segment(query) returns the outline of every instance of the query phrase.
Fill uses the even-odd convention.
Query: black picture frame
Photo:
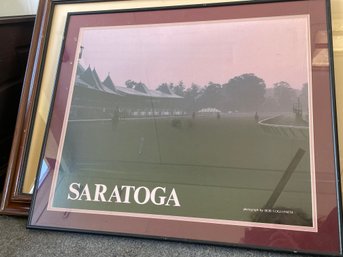
[[[37,228],[161,238],[268,249],[337,255],[341,253],[340,208],[341,210],[338,155],[330,14],[329,1],[321,0],[304,0],[300,1],[252,1],[233,3],[228,2],[184,5],[178,1],[161,6],[145,6],[140,1],[118,2],[97,1],[83,2],[48,1],[46,10],[49,16],[48,39],[39,76],[42,86],[51,62],[57,79],[55,85],[50,85],[51,102],[46,103],[50,112],[44,124],[45,135],[39,170],[48,168],[48,173],[39,173],[36,180],[36,186],[28,228]],[[296,120],[291,122],[282,116],[285,111],[280,108],[271,115],[264,111],[253,111],[254,107],[240,106],[238,102],[224,111],[214,107],[199,106],[194,112],[182,105],[178,100],[181,96],[170,90],[170,85],[157,91],[139,83],[126,84],[128,89],[105,82],[108,77],[97,73],[98,67],[86,68],[79,64],[85,39],[76,40],[83,26],[90,29],[112,26],[126,27],[125,23],[149,28],[154,27],[164,28],[164,24],[179,23],[186,27],[194,23],[207,24],[222,20],[251,22],[268,17],[273,20],[280,18],[291,19],[303,15],[307,17],[307,41],[298,40],[308,47],[307,54],[308,102],[307,126]],[[154,127],[159,126],[158,133],[172,135],[171,131],[185,128],[192,129],[198,121],[211,118],[210,124],[223,121],[233,118],[241,119],[247,114],[268,137],[287,137],[286,142],[303,140],[309,149],[292,152],[292,157],[277,179],[270,178],[276,183],[263,205],[240,207],[242,218],[224,218],[214,212],[215,201],[204,209],[199,208],[199,200],[188,197],[189,205],[193,200],[198,203],[189,207],[191,214],[180,214],[171,210],[165,211],[138,208],[148,202],[148,198],[140,198],[139,190],[156,205],[151,197],[152,190],[168,191],[169,195],[164,196],[166,206],[181,207],[176,191],[182,191],[184,195],[192,194],[180,186],[182,177],[163,175],[169,180],[153,180],[154,168],[162,163],[164,172],[168,170],[168,154],[139,159],[147,140],[155,140],[146,136],[138,138],[138,149],[134,158],[122,156],[109,166],[92,165],[102,159],[93,151],[85,151],[92,146],[97,150],[99,142],[106,146],[106,139],[96,136],[111,128],[103,129],[107,123],[116,134],[120,125],[135,120],[151,120]],[[309,189],[301,187],[303,191],[288,192],[288,201],[292,203],[303,196],[306,201],[298,200],[298,206],[309,206],[311,219],[295,207],[279,207],[275,205],[292,177],[306,152],[309,156],[306,166],[309,171],[293,181],[298,187],[304,180]],[[49,54],[57,27],[54,22],[62,12],[67,21],[63,44],[59,42],[60,53]],[[71,122],[91,122],[90,120],[101,122],[100,129],[94,124],[95,135],[84,136],[80,127],[74,128]],[[130,133],[130,127],[126,127],[119,136],[128,140],[124,143],[116,139],[121,148],[108,148],[119,156],[135,135]],[[97,113],[95,104],[87,110],[76,109],[70,106],[81,106],[82,98],[90,96],[104,104]],[[86,172],[87,168],[100,171],[113,168],[125,174],[98,177]],[[135,201],[137,206],[132,209],[124,207],[117,210],[107,205],[113,197],[119,203]],[[208,156],[198,159],[197,170],[208,166],[215,175],[217,169]],[[176,159],[181,160],[185,155],[177,155],[182,148],[156,143],[158,151],[164,151],[171,146]],[[292,110],[295,117],[305,121],[299,97]],[[120,180],[121,186],[114,185],[110,198],[103,196],[107,191],[106,181]],[[146,172],[143,177],[156,186],[139,185],[136,180],[140,169]],[[240,188],[239,179],[231,185],[220,186],[223,181],[230,181],[223,173],[215,185],[226,189],[234,185]],[[212,139],[218,146],[215,156],[220,156],[221,142],[227,146],[222,136],[218,139]],[[186,162],[173,164],[174,170],[177,165],[195,166],[190,153]],[[189,170],[192,178],[201,181],[211,180],[202,173],[197,177]],[[230,79],[227,89],[236,81],[241,81],[247,73]],[[171,126],[163,132],[162,116],[166,116]],[[284,216],[298,214],[296,220],[280,221]],[[195,187],[205,182],[194,182],[194,195],[202,194]],[[152,109],[145,108],[142,112],[142,103],[151,102]],[[274,85],[274,90],[279,86],[288,87],[280,81]],[[74,170],[81,170],[85,172],[82,179]],[[236,199],[243,201],[245,188]],[[170,186],[171,192],[166,185],[172,185],[174,180],[179,189]],[[114,107],[106,104],[113,100],[117,101]],[[228,12],[229,16],[217,12],[223,9]],[[59,55],[59,63],[50,57]],[[88,189],[89,176],[94,180]],[[71,138],[81,141],[75,146]],[[106,202],[103,208],[95,202]],[[82,11],[76,11],[73,6],[79,6]],[[210,192],[214,195],[219,194],[212,188]],[[95,11],[97,4],[101,5],[99,11]],[[122,181],[131,181],[132,187]],[[87,11],[86,5],[91,7],[93,11]],[[41,108],[38,99],[37,113]],[[132,188],[132,198],[127,196]],[[211,141],[207,141],[207,148],[211,146]],[[268,241],[271,235],[277,239]],[[157,181],[162,181],[162,186],[157,185]],[[325,58],[325,53],[329,53],[329,58]],[[251,169],[258,167],[256,162]],[[243,212],[251,213],[244,217]],[[259,185],[260,181],[251,180]],[[214,19],[212,10],[216,10]],[[149,176],[147,170],[153,170]],[[73,200],[79,200],[74,206]],[[272,221],[268,219],[274,213]],[[139,127],[144,130],[142,122]],[[162,135],[158,140],[164,140]],[[261,170],[266,171],[266,165]]]

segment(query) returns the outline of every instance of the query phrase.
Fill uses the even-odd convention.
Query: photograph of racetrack
[[[306,16],[266,18],[172,24],[80,29],[79,52],[68,119],[53,207],[160,215],[211,220],[225,223],[230,221],[264,223],[309,227],[313,227],[313,159],[311,147],[311,90],[308,21]]]

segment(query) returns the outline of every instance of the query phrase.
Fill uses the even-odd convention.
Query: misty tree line
[[[184,97],[182,104],[183,109],[190,111],[196,111],[205,108],[215,108],[223,112],[232,111],[248,112],[263,111],[270,112],[279,111],[285,112],[292,111],[294,104],[300,100],[303,110],[306,111],[308,102],[307,83],[304,83],[301,90],[294,89],[288,82],[282,81],[274,83],[271,88],[267,88],[264,80],[251,73],[247,73],[230,79],[226,84],[221,84],[210,82],[206,85],[201,86],[193,83],[188,89],[181,80],[178,84],[170,83],[162,83],[155,89],[164,92],[171,91],[177,95]],[[144,83],[127,80],[125,86],[135,89],[139,91],[144,90]]]

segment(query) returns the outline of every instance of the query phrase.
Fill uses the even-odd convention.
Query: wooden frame
[[[13,167],[13,149],[11,157],[10,156],[11,145],[14,129],[14,124],[16,117],[24,75],[28,51],[30,44],[35,17],[34,15],[29,16],[1,17],[0,20],[1,31],[12,34],[8,41],[4,41],[3,51],[6,51],[8,56],[2,64],[3,75],[0,82],[2,87],[1,98],[2,104],[7,104],[1,117],[3,119],[2,126],[6,126],[6,138],[1,138],[1,144],[7,144],[8,146],[1,145],[2,157],[7,159],[1,161],[6,161],[3,165],[4,172],[3,177],[3,191],[0,212],[8,214],[27,214],[28,208],[28,204],[26,195],[20,195],[15,190],[16,184],[12,182],[13,178],[18,174],[17,169]],[[24,94],[20,107],[22,110],[18,117],[19,121],[25,110],[27,96]],[[14,138],[15,143],[18,139],[18,131],[16,131]],[[21,204],[27,204],[22,210]],[[5,179],[6,170],[8,175]],[[8,158],[12,158],[11,159],[8,164]],[[1,53],[5,56],[7,54]]]

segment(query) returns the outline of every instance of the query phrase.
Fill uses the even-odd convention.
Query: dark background
[[[3,184],[5,177],[13,136],[16,120],[20,98],[27,59],[34,25],[34,17],[32,16],[22,17],[0,18],[0,193],[2,190]]]

